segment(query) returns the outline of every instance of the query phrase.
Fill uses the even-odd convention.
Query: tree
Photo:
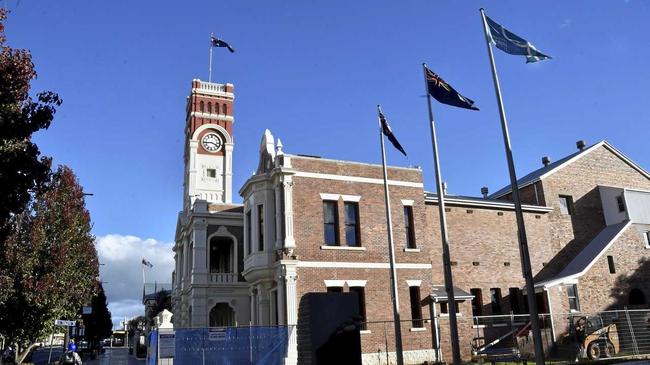
[[[84,337],[91,343],[96,344],[102,339],[110,337],[112,333],[112,324],[111,313],[108,309],[106,296],[103,287],[100,282],[98,289],[98,292],[93,296],[91,304],[92,312],[88,315],[83,315],[83,321],[85,330]]]
[[[132,338],[135,333],[135,331],[144,331],[146,327],[146,325],[147,319],[143,316],[139,316],[134,318],[127,322],[127,331],[129,338]]]
[[[80,308],[89,302],[97,289],[98,260],[93,237],[90,232],[91,226],[90,216],[85,207],[83,191],[71,169],[62,165],[51,177],[42,193],[36,194],[25,211],[16,216],[16,228],[4,243],[4,250],[0,251],[0,270],[3,276],[10,278],[12,295],[0,305],[0,331],[19,349],[29,350],[28,346],[50,331],[56,318],[75,319]]]
[[[0,246],[10,232],[14,216],[24,211],[34,191],[40,191],[49,178],[51,160],[41,156],[39,149],[31,140],[32,134],[39,130],[48,128],[61,101],[56,93],[46,92],[37,94],[37,101],[33,101],[29,94],[31,81],[37,77],[29,51],[13,49],[7,46],[4,31],[4,23],[7,12],[0,8]],[[0,303],[11,294],[4,289],[9,285],[6,277],[0,277]]]

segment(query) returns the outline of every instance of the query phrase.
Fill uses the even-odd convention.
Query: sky
[[[494,50],[519,177],[541,166],[541,156],[556,160],[575,151],[577,139],[592,144],[605,139],[642,166],[650,168],[649,124],[650,76],[648,43],[650,3],[639,0],[550,2],[495,1],[246,1],[57,1],[3,0],[11,12],[6,27],[9,46],[31,50],[38,74],[31,91],[52,90],[64,99],[51,127],[34,137],[42,152],[75,170],[85,191],[95,194],[86,200],[94,223],[102,274],[114,319],[141,314],[142,255],[155,265],[146,271],[147,281],[170,282],[173,266],[171,246],[182,199],[185,101],[193,78],[208,79],[209,34],[213,32],[236,48],[234,55],[221,48],[214,52],[213,81],[235,83],[233,188],[236,192],[256,168],[260,140],[266,128],[283,141],[285,152],[380,164],[376,104],[381,104],[409,158],[389,148],[388,161],[393,165],[422,167],[426,190],[436,190],[421,63],[425,63],[462,94],[476,101],[479,112],[433,104],[439,142],[442,175],[452,194],[479,196],[482,185],[494,192],[509,182],[493,82],[478,8],[485,7],[487,15],[554,58],[528,65],[523,58]]]

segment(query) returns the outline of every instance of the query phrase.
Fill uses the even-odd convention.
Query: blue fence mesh
[[[226,327],[228,328],[202,329],[180,329],[175,331],[175,364],[212,364],[219,365],[242,364],[269,365],[282,364],[287,351],[288,335],[289,328],[285,327]]]
[[[152,331],[149,335],[149,342],[147,356],[147,362],[146,360],[147,365],[156,365],[157,355],[157,347],[158,331]]]

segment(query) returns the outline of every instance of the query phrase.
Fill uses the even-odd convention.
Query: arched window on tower
[[[210,114],[212,114],[212,106],[211,102],[208,102],[207,105],[207,112]]]
[[[235,325],[235,314],[232,308],[228,304],[224,303],[218,303],[210,310],[209,317],[209,327],[227,327]]]
[[[202,114],[204,111],[204,102],[202,101],[200,101],[199,105],[199,109]]]
[[[224,103],[223,106],[223,114],[225,115],[229,114],[227,112],[227,104]]]
[[[219,105],[218,103],[215,103],[215,114],[220,114]]]

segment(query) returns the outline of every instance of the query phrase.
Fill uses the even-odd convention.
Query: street
[[[84,360],[82,364],[95,365],[128,365],[145,364],[145,359],[138,359],[134,356],[129,354],[127,348],[107,348],[104,354],[101,354],[96,360]],[[32,357],[32,362],[36,365],[48,365],[49,348],[43,348],[36,351]],[[62,353],[62,349],[60,348],[53,348],[51,360],[53,364],[58,359]]]

